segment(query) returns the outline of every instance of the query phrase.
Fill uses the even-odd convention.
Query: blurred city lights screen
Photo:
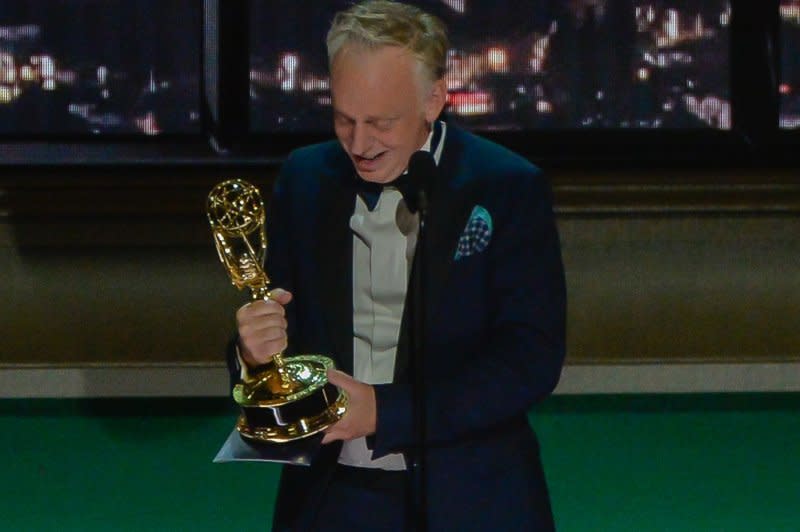
[[[410,2],[438,15],[447,24],[451,43],[446,77],[449,95],[446,111],[450,120],[479,131],[600,128],[613,129],[731,129],[729,28],[731,13],[730,0],[423,0]],[[325,37],[333,13],[351,4],[350,0],[303,2],[292,0],[251,0],[250,108],[251,128],[254,132],[329,132],[332,124]]]
[[[780,29],[781,35],[781,80],[779,86],[779,124],[781,128],[786,129],[800,128],[800,0],[782,0],[779,7],[781,23]]]
[[[200,108],[201,28],[202,14],[198,0],[5,0],[0,2],[0,135],[84,136],[181,134],[201,132]]]

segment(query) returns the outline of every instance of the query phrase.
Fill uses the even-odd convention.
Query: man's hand
[[[236,316],[239,335],[240,353],[244,361],[248,366],[253,367],[264,364],[270,361],[275,353],[279,353],[286,349],[288,340],[286,331],[287,327],[284,306],[291,301],[293,295],[289,292],[279,288],[270,291],[270,300],[255,301],[247,304],[238,309]]]
[[[346,413],[338,422],[326,429],[322,443],[326,444],[338,440],[348,441],[375,433],[376,426],[376,402],[374,388],[370,385],[363,383],[340,371],[331,369],[327,373],[329,382],[345,391],[349,398]]]

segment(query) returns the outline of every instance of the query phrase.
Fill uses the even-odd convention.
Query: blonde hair
[[[443,78],[445,74],[447,53],[449,46],[446,28],[440,19],[414,6],[387,0],[370,0],[353,5],[347,9],[336,14],[326,38],[329,64],[332,64],[337,53],[346,45],[355,45],[369,49],[374,49],[386,46],[397,46],[407,49],[415,58],[421,67],[425,77],[432,82]]]

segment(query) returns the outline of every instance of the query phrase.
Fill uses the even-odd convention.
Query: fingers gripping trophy
[[[287,442],[297,440],[320,432],[344,416],[347,400],[346,394],[327,381],[326,371],[335,365],[329,357],[309,354],[286,357],[277,352],[270,362],[260,371],[234,386],[233,396],[242,411],[237,422],[237,429],[244,438],[266,442]],[[265,208],[258,188],[245,181],[236,179],[222,182],[215,186],[208,195],[207,212],[219,258],[226,268],[234,285],[240,289],[249,288],[252,300],[256,301],[270,298],[269,286],[270,281],[263,267],[266,251]]]

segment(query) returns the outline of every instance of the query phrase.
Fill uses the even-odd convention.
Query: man
[[[327,39],[337,140],[297,150],[290,155],[277,180],[267,224],[270,245],[266,269],[275,285],[270,301],[247,304],[237,312],[240,357],[248,367],[266,363],[274,353],[323,353],[332,356],[341,370],[329,372],[329,381],[346,391],[350,399],[346,415],[326,431],[322,452],[311,468],[284,468],[275,514],[276,530],[409,530],[414,524],[405,522],[407,452],[414,442],[408,347],[409,320],[405,303],[421,215],[393,182],[406,172],[410,156],[418,150],[429,151],[438,165],[425,224],[423,294],[426,311],[423,362],[426,388],[428,525],[430,530],[550,530],[553,524],[537,442],[527,422],[527,410],[550,393],[558,382],[564,354],[565,289],[559,247],[547,185],[533,165],[503,148],[437,120],[446,102],[445,67],[447,38],[441,22],[415,8],[394,2],[372,1],[353,6],[335,17]],[[236,372],[236,356],[229,357]]]

